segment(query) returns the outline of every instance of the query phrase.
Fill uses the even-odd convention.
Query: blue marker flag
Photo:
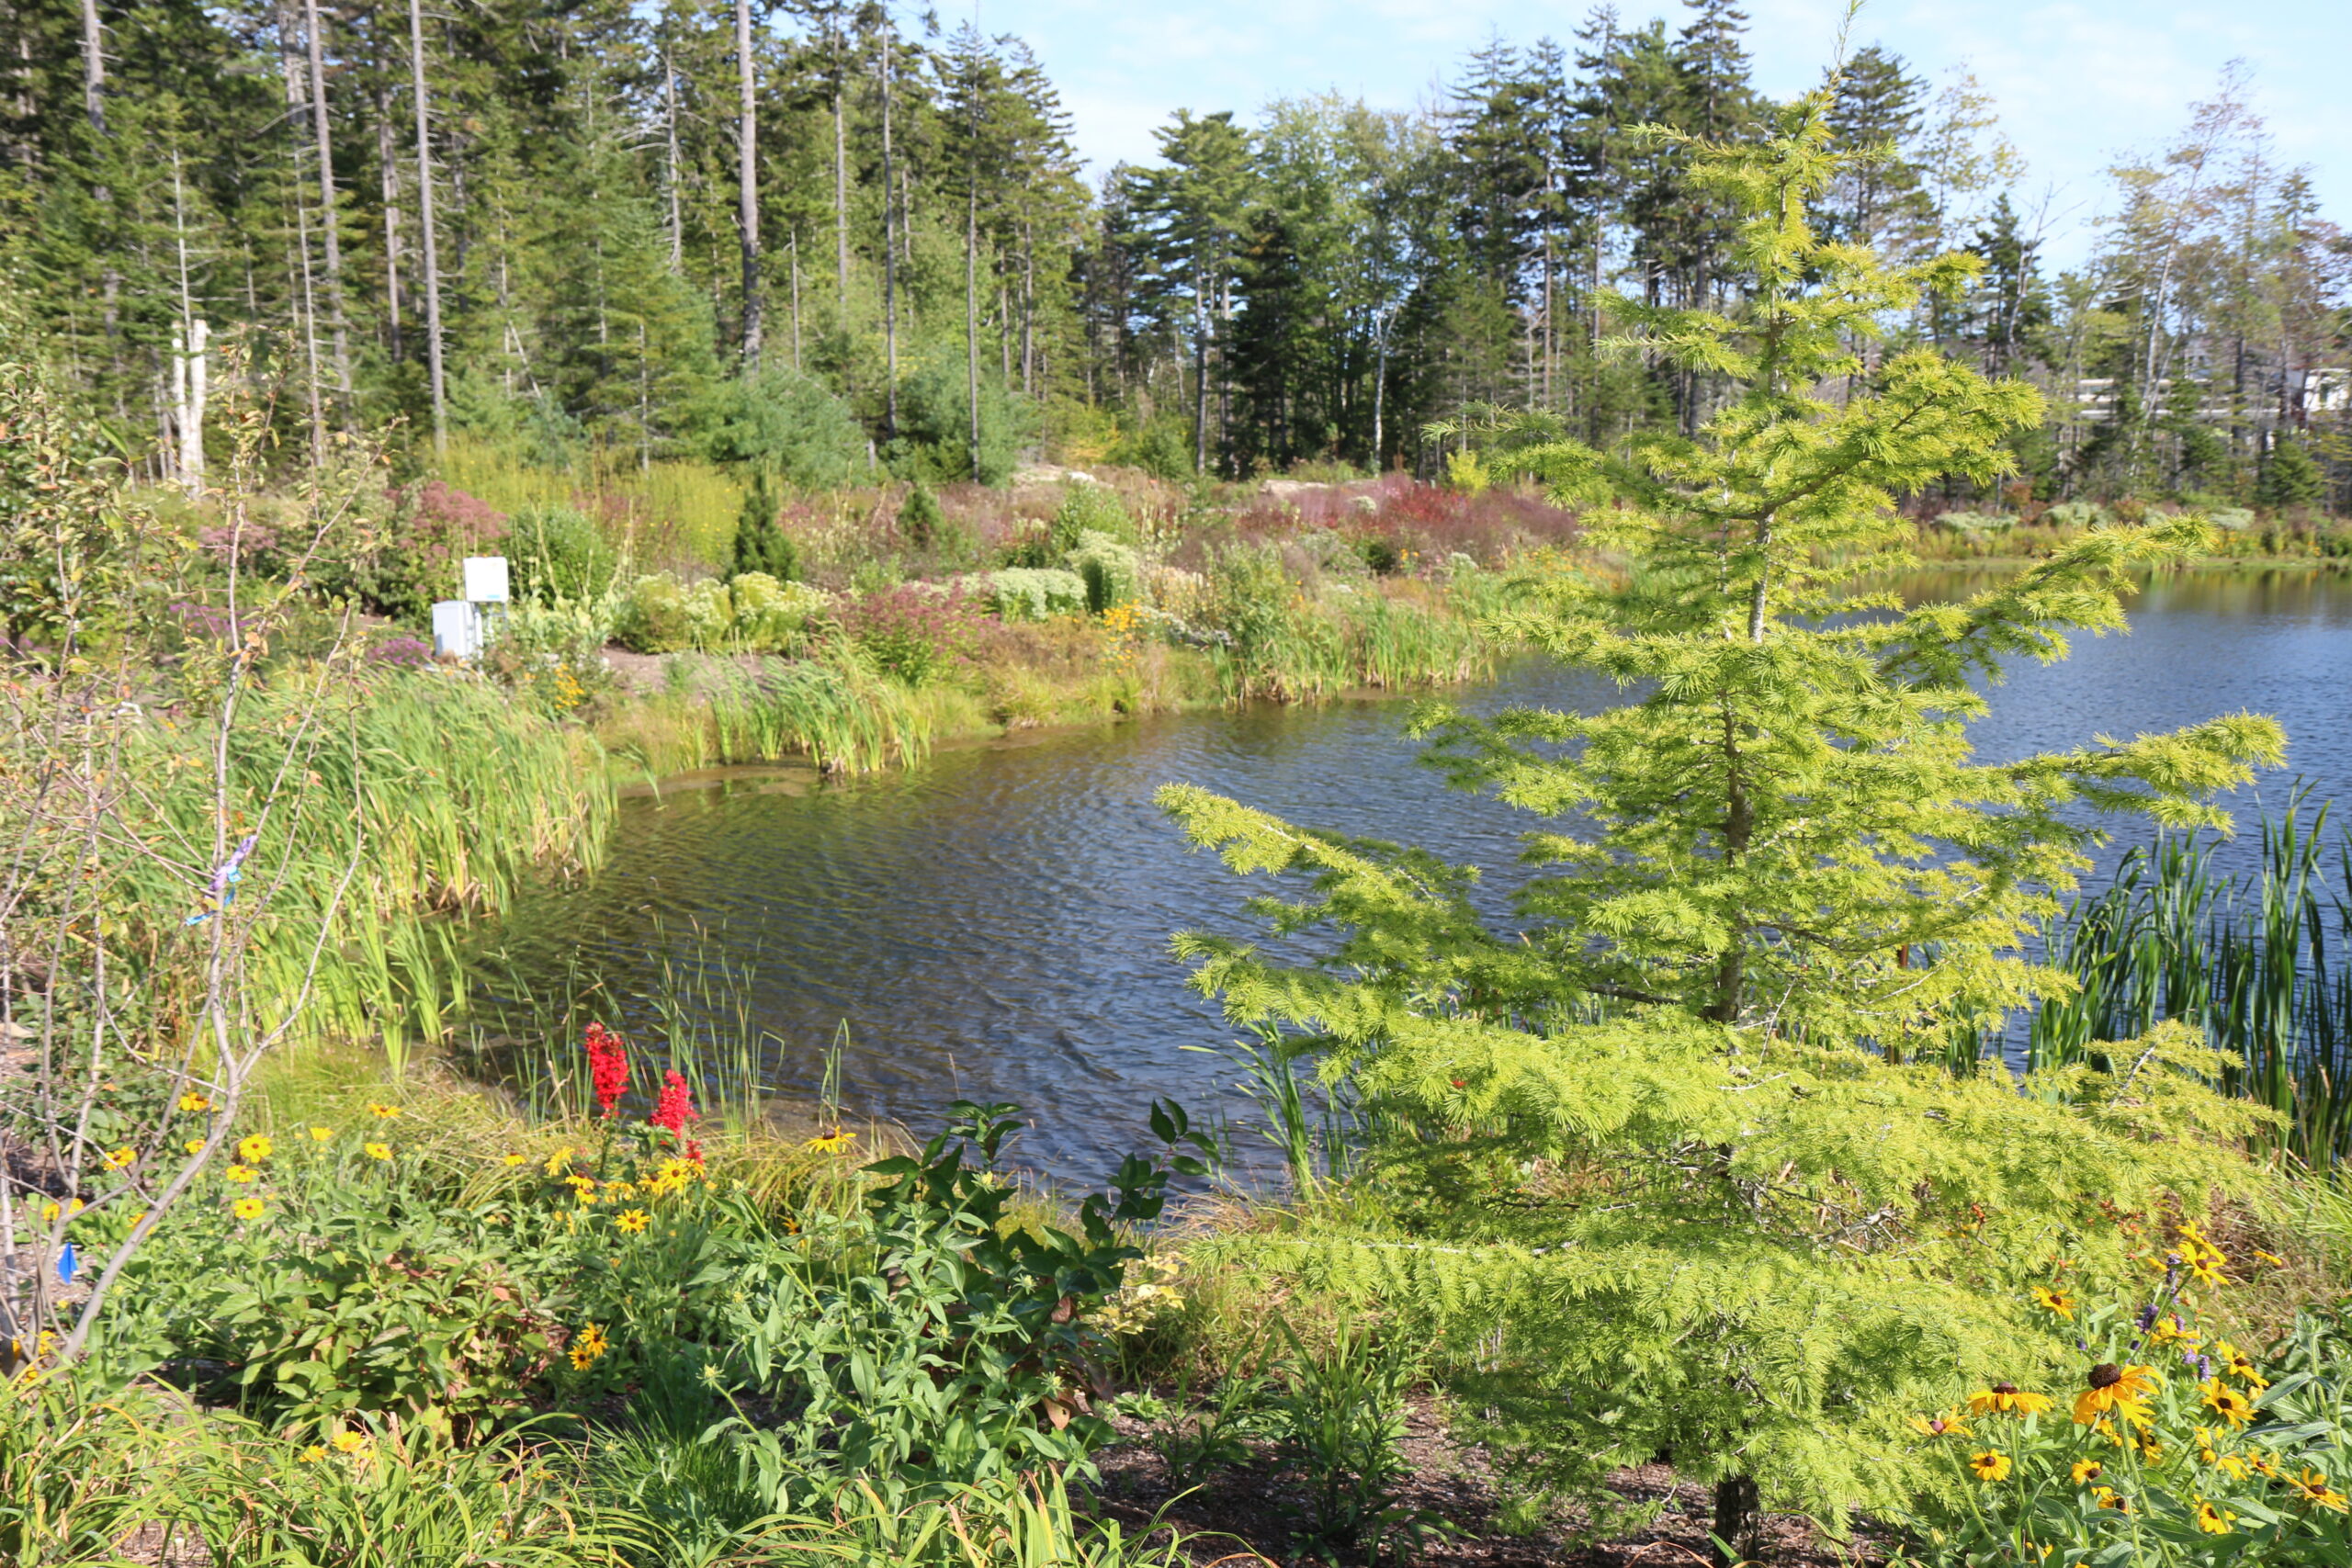
[[[57,1259],[57,1272],[61,1283],[70,1283],[78,1266],[74,1244],[69,1239],[62,1247]]]

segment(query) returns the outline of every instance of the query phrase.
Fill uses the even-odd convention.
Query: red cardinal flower
[[[654,1111],[649,1119],[649,1125],[664,1130],[683,1140],[688,1123],[700,1118],[693,1105],[690,1089],[683,1077],[674,1069],[669,1068]]]
[[[621,1037],[605,1030],[601,1023],[593,1021],[586,1027],[585,1043],[589,1056],[594,1091],[605,1118],[614,1115],[618,1101],[628,1087],[629,1068]]]

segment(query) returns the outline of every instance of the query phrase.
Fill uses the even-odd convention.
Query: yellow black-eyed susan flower
[[[2051,1408],[2051,1401],[2047,1395],[2019,1390],[2015,1384],[2004,1382],[1995,1383],[1987,1390],[1972,1395],[1968,1403],[1969,1414],[1979,1416],[1994,1414],[2026,1416],[2040,1414]]]
[[[2242,1427],[2251,1420],[2255,1412],[2252,1402],[2243,1393],[2214,1377],[2198,1385],[2205,1404],[2235,1427]]]
[[[2090,1369],[2086,1388],[2077,1397],[2072,1414],[2076,1424],[2090,1426],[2110,1412],[2116,1412],[2137,1423],[2146,1420],[2145,1397],[2154,1385],[2152,1368],[2143,1365],[2121,1366],[2105,1361]]]
[[[1994,1450],[1984,1450],[1973,1455],[1969,1461],[1970,1469],[1981,1481],[1995,1483],[2004,1480],[2010,1474],[2013,1467],[2011,1459],[2006,1454]]]
[[[2060,1317],[2071,1321],[2077,1303],[2075,1298],[2064,1291],[2044,1287],[2035,1287],[2031,1292],[2036,1304]]]

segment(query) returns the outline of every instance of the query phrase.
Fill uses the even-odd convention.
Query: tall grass
[[[1314,701],[1351,690],[1402,688],[1464,682],[1490,671],[1495,656],[1470,619],[1445,608],[1370,589],[1311,599],[1288,589],[1250,582],[1227,603],[1221,618],[1230,640],[1210,650],[1220,694],[1229,705],[1263,699],[1287,702]]]
[[[558,466],[529,462],[503,448],[460,436],[452,439],[437,466],[439,478],[504,513],[548,506],[571,506],[596,517],[616,544],[646,570],[676,570],[715,567],[727,560],[744,491],[737,477],[716,465],[689,459],[665,459],[641,466],[635,452],[598,450]]]
[[[453,931],[434,914],[500,908],[533,868],[587,866],[600,854],[614,805],[600,750],[475,680],[435,673],[385,674],[322,686],[295,673],[256,695],[230,759],[228,807],[232,821],[257,837],[237,895],[258,904],[242,959],[266,1030],[301,1000],[300,1035],[380,1039],[397,1062],[414,1040],[441,1035],[460,1001],[451,989]],[[166,1025],[175,1002],[160,977],[191,970],[177,960],[209,939],[202,902],[215,834],[210,761],[186,733],[159,724],[141,731],[124,760],[153,827],[144,852],[124,855],[113,900],[135,971],[159,987],[149,1005]],[[286,735],[307,722],[312,739],[298,754],[297,784],[280,783]]]
[[[919,761],[928,755],[937,730],[937,700],[880,674],[847,649],[834,649],[819,657],[798,660],[763,660],[750,667],[730,669],[698,690],[682,690],[631,704],[615,713],[600,731],[606,750],[629,768],[658,777],[711,766],[805,758],[826,773],[857,774]]]
[[[2050,958],[2080,983],[2075,997],[2045,1002],[2030,1019],[2026,1043],[2028,1066],[2041,1069],[2098,1058],[2102,1043],[2135,1037],[2166,1018],[2191,1022],[2233,1059],[2224,1082],[2285,1116],[2284,1145],[2314,1166],[2352,1158],[2352,831],[2329,832],[2327,807],[2307,814],[2300,793],[2284,813],[2260,822],[2260,870],[2247,877],[2217,872],[2211,838],[2166,834],[2128,854],[2106,892],[2075,904],[2050,934]]]

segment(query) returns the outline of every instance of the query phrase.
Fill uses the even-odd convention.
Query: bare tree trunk
[[[678,112],[675,69],[664,44],[661,56],[664,94],[666,144],[666,191],[670,236],[670,266],[674,273],[683,271],[683,231],[680,186],[682,160],[678,132]]]
[[[977,156],[975,134],[974,150],[968,154],[973,164],[967,170],[967,379],[971,475],[976,483],[981,481],[981,422],[978,394],[978,302],[977,281]]]
[[[429,112],[420,0],[409,0],[412,81],[415,102],[416,146],[422,254],[426,311],[427,357],[435,455],[447,452],[447,417],[442,322],[428,119]]]
[[[1204,473],[1208,430],[1207,423],[1208,391],[1206,376],[1211,314],[1205,273],[1196,269],[1195,283],[1195,359],[1194,373],[1195,432],[1195,473]]]
[[[759,239],[755,88],[749,0],[735,0],[735,18],[740,94],[739,146],[739,219],[743,293],[741,350],[743,365],[750,372],[758,370],[762,353],[762,306],[759,267]]]
[[[324,76],[321,21],[317,0],[304,0],[311,103],[322,216],[324,265],[329,328],[337,388],[347,427],[355,390],[349,350],[339,230],[339,209],[333,164],[331,134]]]
[[[846,73],[845,42],[835,35],[835,69],[832,98],[836,235],[836,322],[846,325],[850,254],[847,206],[847,170],[843,82]]]
[[[93,128],[102,135],[107,132],[104,101],[105,76],[102,29],[96,0],[82,0],[81,12],[82,19],[85,113]]]
[[[1024,395],[1035,396],[1037,367],[1035,335],[1035,268],[1034,237],[1030,220],[1024,216],[1023,226],[1023,261],[1021,340],[1022,385]]]
[[[401,275],[401,251],[399,225],[400,192],[395,133],[391,122],[391,96],[388,82],[380,76],[376,92],[377,130],[385,255],[385,273],[390,355],[395,365],[403,358]]]
[[[898,431],[898,367],[896,310],[897,228],[895,217],[896,189],[893,179],[892,114],[892,56],[895,39],[886,13],[882,39],[881,77],[882,181],[884,200],[884,317],[886,356],[886,438],[895,438]]]

